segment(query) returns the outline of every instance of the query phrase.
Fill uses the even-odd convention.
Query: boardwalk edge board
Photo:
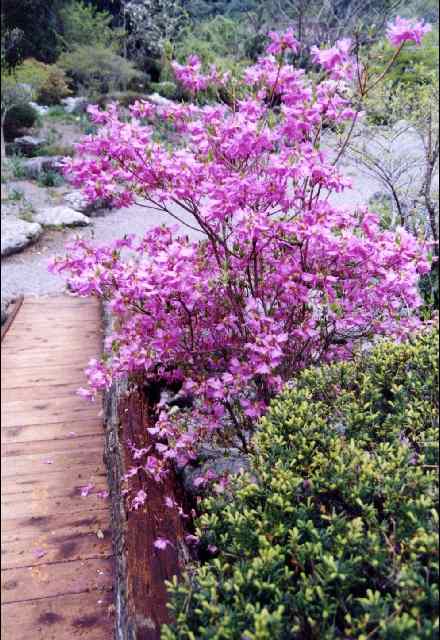
[[[114,562],[115,640],[160,640],[160,625],[170,621],[168,609],[165,582],[178,573],[189,558],[188,550],[184,541],[185,533],[181,519],[169,509],[164,508],[164,496],[169,495],[184,503],[179,483],[171,476],[161,485],[145,478],[139,480],[139,488],[144,488],[149,498],[145,507],[135,512],[127,511],[125,498],[121,493],[122,478],[133,463],[126,443],[129,438],[139,448],[148,444],[149,433],[145,429],[149,414],[148,404],[142,392],[136,391],[128,395],[128,383],[120,379],[104,396],[105,451],[104,458],[107,469],[111,506],[111,522]],[[164,552],[155,550],[153,544],[156,537],[164,534],[175,543]],[[111,332],[113,323],[109,310],[102,306],[104,334]]]

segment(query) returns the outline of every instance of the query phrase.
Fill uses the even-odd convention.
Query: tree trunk
[[[1,117],[1,157],[2,161],[5,160],[6,156],[6,149],[4,133],[4,127],[6,115],[6,113],[3,113]]]

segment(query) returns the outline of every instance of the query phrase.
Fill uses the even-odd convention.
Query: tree
[[[73,50],[63,53],[59,60],[59,64],[73,80],[79,90],[83,90],[90,96],[95,98],[102,94],[122,89],[131,80],[137,77],[139,73],[131,62],[121,57],[112,49],[101,44],[83,46],[77,46]]]
[[[15,46],[9,49],[7,55],[7,63],[11,66],[15,66],[24,59],[30,57],[50,63],[56,60],[58,53],[58,35],[62,30],[61,10],[69,0],[19,0],[2,0],[2,28],[10,32],[17,30],[21,31],[22,36]]]
[[[2,160],[6,157],[6,153],[4,131],[5,120],[10,110],[16,106],[30,101],[33,96],[31,88],[27,84],[18,83],[12,74],[2,74],[1,81],[1,156]]]
[[[115,45],[117,40],[117,33],[111,27],[113,16],[106,11],[99,11],[91,5],[86,4],[80,0],[73,0],[60,11],[60,15],[63,27],[62,34],[60,34],[59,39],[63,48],[71,50],[76,46],[89,46],[92,42],[106,47]]]
[[[129,19],[129,27],[128,44],[130,55],[141,62],[143,58],[150,57],[158,59],[163,55],[166,42],[175,42],[178,38],[187,23],[187,15],[180,0],[129,0],[125,5],[125,11]]]

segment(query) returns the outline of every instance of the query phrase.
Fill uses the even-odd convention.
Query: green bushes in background
[[[5,139],[7,142],[11,142],[17,137],[23,134],[24,130],[31,128],[35,125],[38,119],[38,115],[35,109],[27,103],[14,105],[7,113],[5,118],[4,129]]]
[[[341,639],[431,640],[438,635],[438,514],[436,506],[438,491],[438,331],[401,345],[382,343],[355,364],[342,364],[304,372],[295,384],[274,402],[268,415],[262,420],[254,445],[251,477],[237,478],[232,496],[207,499],[199,525],[202,550],[210,549],[212,556],[201,565],[191,566],[183,582],[174,581],[171,590],[175,625],[163,629],[162,640],[328,640]]]

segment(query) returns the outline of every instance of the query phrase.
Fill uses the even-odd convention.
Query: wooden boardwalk
[[[76,389],[85,383],[83,370],[89,359],[101,351],[101,321],[98,303],[66,297],[25,300],[1,345],[1,567],[1,640],[111,640],[113,636],[113,565],[108,501],[96,495],[107,487],[103,455],[104,438],[100,404],[90,405],[76,395]],[[93,485],[89,497],[81,496],[83,487]]]

